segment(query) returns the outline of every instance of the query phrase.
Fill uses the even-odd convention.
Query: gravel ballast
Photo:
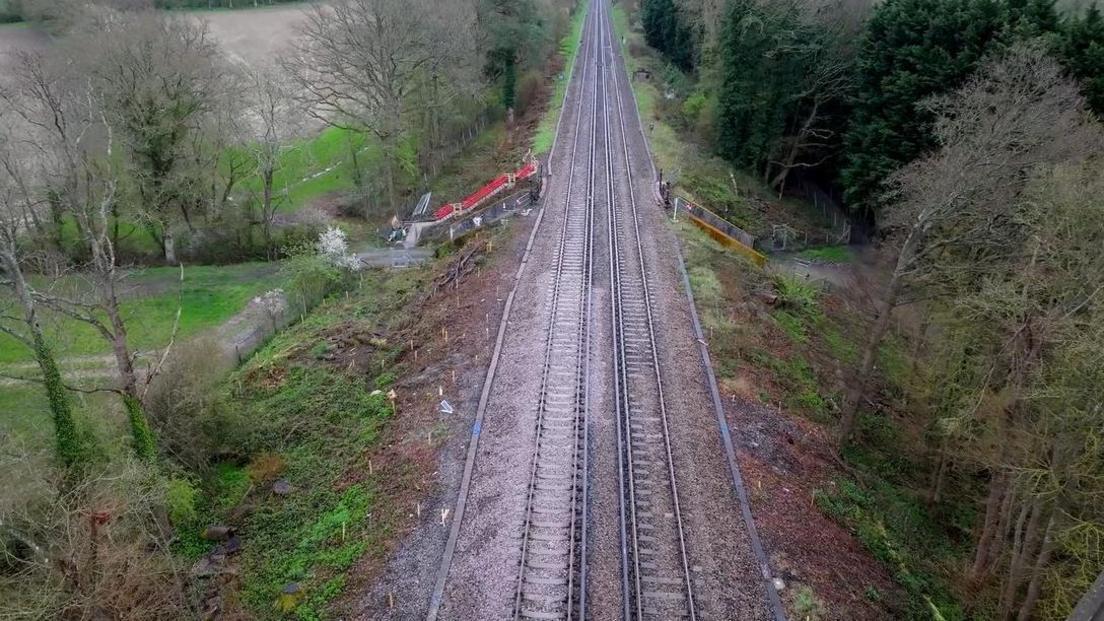
[[[652,304],[656,351],[668,420],[672,466],[677,484],[693,594],[699,619],[763,621],[776,617],[769,604],[767,577],[753,548],[730,473],[680,267],[677,239],[654,200],[652,166],[618,45],[613,45],[614,63],[602,66],[611,105],[621,108],[610,108],[614,210],[630,210],[630,178],[640,226],[640,256],[634,246],[622,259],[643,262]],[[568,173],[589,174],[583,156],[590,136],[580,136],[578,153],[571,157],[577,124],[586,135],[593,115],[593,72],[582,70],[589,57],[581,49],[550,163],[553,176],[548,180],[540,224],[513,299],[498,364],[479,431],[464,520],[460,523],[440,602],[439,619],[512,619],[527,491],[532,461],[544,350],[548,330],[558,238],[568,206],[587,199],[577,183],[568,197]],[[613,389],[613,353],[608,238],[605,225],[609,207],[596,199],[590,340],[589,487],[588,619],[620,619],[623,609],[620,491]],[[454,510],[471,433],[460,425],[452,425],[453,438],[441,456],[441,492],[435,496],[432,513],[406,542],[371,598],[377,605],[364,607],[360,618],[412,619],[425,617],[454,515],[443,512]],[[593,0],[588,26],[598,17],[598,0]],[[597,33],[585,26],[583,44]],[[402,604],[390,607],[398,590]],[[577,107],[580,94],[587,98],[581,111]],[[606,192],[601,182],[594,190]]]

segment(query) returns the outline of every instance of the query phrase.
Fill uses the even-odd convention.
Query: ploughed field
[[[269,8],[182,12],[187,18],[206,22],[212,35],[233,62],[255,66],[274,61],[279,54],[289,47],[296,35],[302,17],[305,5],[285,5]],[[50,44],[50,35],[35,26],[24,24],[0,25],[0,80],[11,71],[17,53],[43,49]]]
[[[32,52],[43,49],[51,43],[48,35],[41,31],[23,24],[0,25],[0,78],[7,75],[16,61],[16,54],[23,52]]]

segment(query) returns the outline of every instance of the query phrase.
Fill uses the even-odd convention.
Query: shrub
[[[276,453],[268,452],[264,452],[254,456],[246,467],[247,472],[251,481],[255,483],[262,484],[275,480],[286,468],[286,461],[282,456]]]
[[[540,100],[543,92],[545,80],[542,74],[536,70],[530,70],[523,73],[518,80],[516,99],[515,113],[519,116],[523,114],[535,103]]]
[[[705,306],[721,304],[723,300],[723,290],[721,284],[712,269],[706,266],[694,266],[689,269],[689,274],[695,298],[699,304]]]
[[[244,423],[220,399],[219,385],[225,372],[233,366],[233,360],[212,338],[201,338],[176,345],[160,374],[152,382],[145,399],[145,408],[158,437],[162,450],[184,466],[199,471],[206,469],[212,454],[234,449],[243,435]]]
[[[311,348],[310,353],[313,358],[320,360],[324,358],[331,348],[328,342],[323,340],[318,342]]]
[[[382,391],[386,391],[394,385],[397,379],[394,373],[390,372],[385,372],[376,377],[375,384],[376,382],[376,388]]]
[[[688,126],[695,126],[698,120],[707,103],[707,96],[701,92],[696,92],[688,97],[683,103],[682,108],[682,114]]]
[[[361,415],[366,419],[385,419],[391,415],[393,406],[385,394],[374,394],[367,397],[365,401],[365,407]]]
[[[172,478],[166,482],[165,500],[170,519],[174,525],[181,525],[191,522],[197,517],[196,502],[198,498],[198,491],[190,480],[178,478]]]
[[[804,324],[801,318],[785,310],[777,310],[772,315],[784,332],[789,336],[791,340],[797,343],[803,343],[807,341],[807,337]]]
[[[815,285],[807,281],[788,274],[777,273],[773,278],[775,289],[778,296],[778,301],[781,308],[801,311],[810,309],[815,305],[819,292]]]
[[[795,618],[805,621],[816,621],[824,617],[826,612],[822,603],[810,587],[806,585],[802,585],[796,588],[793,597],[793,609],[795,614]]]
[[[758,217],[750,207],[745,199],[736,194],[731,184],[721,175],[710,174],[708,171],[691,169],[686,172],[679,184],[689,188],[693,188],[694,193],[704,206],[712,210],[731,222],[748,230],[753,230]]]
[[[802,407],[810,411],[815,414],[822,414],[827,407],[827,403],[821,395],[814,391],[809,391],[801,394],[797,398],[797,403]]]
[[[282,271],[288,282],[287,288],[288,298],[292,308],[298,313],[305,313],[320,302],[328,295],[340,289],[346,281],[346,274],[322,255],[300,252],[285,262]]]
[[[698,111],[694,121],[693,128],[696,135],[701,142],[706,145],[712,145],[714,137],[717,135],[717,122],[718,110],[717,102],[715,97],[707,97]]]
[[[0,579],[0,597],[4,603],[4,617],[24,619],[93,619],[97,618],[167,620],[191,618],[191,611],[178,577],[186,572],[169,551],[170,528],[161,517],[184,505],[181,482],[162,478],[142,462],[129,461],[115,464],[113,470],[100,472],[72,484],[63,494],[60,489],[31,502],[0,512],[0,524],[20,542],[22,560]]]
[[[217,223],[199,229],[194,232],[184,231],[179,232],[179,256],[186,261],[203,264],[227,264],[245,261],[275,259],[286,255],[290,249],[304,247],[317,239],[322,229],[322,223],[307,219],[292,224],[273,226],[266,240],[261,227],[256,221],[236,212],[231,212],[223,215]]]

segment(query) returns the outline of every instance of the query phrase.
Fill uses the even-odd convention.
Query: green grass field
[[[279,167],[274,176],[274,185],[279,211],[290,212],[302,208],[315,199],[339,191],[355,189],[355,176],[352,163],[352,152],[356,150],[359,165],[362,169],[369,168],[380,156],[378,144],[366,142],[364,136],[345,129],[329,127],[323,130],[315,137],[298,141],[285,150],[280,159]],[[239,190],[259,195],[262,190],[261,180],[254,176],[242,183]],[[228,157],[244,155],[239,151],[228,153]]]
[[[564,59],[564,69],[561,76],[556,81],[554,90],[548,108],[542,117],[533,141],[533,151],[538,154],[546,153],[551,150],[554,141],[556,128],[562,107],[563,99],[575,61],[589,4],[588,0],[584,0],[577,7],[573,16],[569,33],[560,42],[559,53]]]
[[[187,13],[200,15],[207,14],[233,13],[246,11],[253,12],[278,11],[282,9],[302,7],[309,5],[309,0],[291,0],[284,2],[278,2],[274,4],[258,4],[245,2],[233,7],[187,7],[169,8],[164,10],[172,12]]]
[[[810,248],[802,251],[797,255],[801,258],[820,263],[849,263],[854,257],[852,251],[846,246],[828,246],[824,247]]]
[[[178,268],[167,267],[151,268],[135,273],[125,284],[126,295],[123,306],[131,347],[137,350],[146,350],[160,347],[166,344],[170,336],[173,319],[179,303],[182,308],[178,337],[187,337],[220,324],[244,308],[250,298],[282,284],[277,263],[247,263],[229,266],[207,266],[185,267],[182,292],[178,288]],[[104,354],[111,352],[108,344],[90,325],[46,312],[42,320],[58,358]],[[0,335],[0,364],[33,361],[31,351],[7,335]]]

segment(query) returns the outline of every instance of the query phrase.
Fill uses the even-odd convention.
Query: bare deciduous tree
[[[254,166],[253,172],[261,181],[261,196],[259,202],[259,221],[266,246],[272,248],[271,228],[276,209],[280,204],[276,196],[275,178],[286,153],[295,147],[295,139],[302,135],[307,125],[295,98],[292,84],[273,67],[248,71],[247,108],[248,114],[243,123],[246,127],[243,136],[252,158]]]
[[[172,534],[165,512],[169,491],[167,479],[155,475],[149,468],[133,462],[123,464],[109,472],[94,472],[65,489],[56,487],[45,472],[26,454],[10,461],[4,455],[0,467],[27,484],[35,493],[7,494],[0,499],[0,533],[6,542],[17,541],[22,545],[5,548],[5,617],[16,619],[193,619],[196,613],[189,605],[186,589],[187,569],[171,552]]]
[[[939,115],[934,132],[941,146],[937,152],[902,169],[890,178],[892,200],[884,218],[897,252],[894,268],[877,304],[877,316],[867,336],[857,377],[852,382],[843,406],[838,436],[845,442],[854,430],[855,416],[864,397],[894,307],[909,300],[904,291],[926,296],[954,293],[959,287],[976,285],[975,277],[993,264],[1007,261],[1010,253],[1019,252],[1022,229],[1008,208],[1022,192],[1031,171],[1039,165],[1067,161],[1092,154],[1101,145],[1099,129],[1087,114],[1076,84],[1064,77],[1061,67],[1033,42],[1014,46],[1004,57],[986,62],[975,77],[953,94],[928,103]]]
[[[142,406],[143,391],[157,371],[153,368],[142,381],[135,367],[135,354],[130,345],[119,290],[127,274],[120,268],[117,252],[118,208],[122,194],[122,166],[116,150],[115,129],[109,117],[110,104],[95,81],[74,73],[70,64],[41,57],[24,58],[23,79],[3,96],[26,124],[20,143],[38,167],[38,186],[23,189],[29,200],[41,199],[63,205],[65,217],[73,219],[77,233],[73,241],[80,249],[80,271],[73,277],[85,285],[77,290],[54,283],[51,287],[28,290],[37,304],[92,326],[111,347],[119,379],[118,384],[110,389],[120,395],[130,418],[136,451],[144,458],[153,458],[156,446]]]
[[[105,11],[69,37],[66,52],[72,57],[85,59],[79,69],[89,75],[93,87],[104,101],[106,121],[116,133],[120,154],[129,165],[128,184],[119,189],[118,203],[131,206],[132,211],[143,218],[151,234],[162,246],[166,263],[177,263],[173,225],[180,221],[194,230],[194,221],[209,204],[205,187],[217,149],[212,149],[213,156],[202,152],[209,143],[197,139],[210,117],[220,109],[227,86],[227,73],[217,49],[203,25],[151,11],[120,13]]]
[[[850,94],[855,82],[853,59],[840,45],[827,44],[816,48],[808,57],[809,72],[804,82],[805,88],[795,95],[800,111],[796,126],[789,130],[779,145],[781,158],[770,163],[776,171],[769,184],[780,192],[784,192],[786,180],[794,169],[818,167],[835,154],[830,149],[836,134],[830,119],[830,106],[843,100]]]
[[[428,100],[436,102],[441,98],[441,77],[452,62],[461,67],[468,59],[451,56],[450,41],[464,41],[472,18],[444,19],[454,13],[459,16],[472,12],[469,4],[457,2],[436,3],[425,0],[341,0],[328,5],[318,5],[309,10],[302,34],[292,54],[283,60],[283,65],[297,85],[300,96],[314,117],[327,124],[369,134],[378,139],[383,148],[383,183],[389,204],[393,206],[397,198],[397,175],[400,165],[400,149],[410,110]],[[415,96],[428,87],[436,90],[428,96]]]
[[[23,236],[30,231],[38,209],[23,160],[13,155],[10,143],[6,136],[0,135],[0,284],[15,294],[10,305],[5,299],[0,305],[0,331],[21,343],[32,351],[39,370],[41,383],[46,393],[53,421],[57,457],[62,466],[71,472],[77,471],[87,464],[89,457],[86,440],[78,429],[74,419],[71,402],[52,349],[45,336],[39,313],[39,304],[24,269]],[[10,120],[0,115],[0,123],[5,123],[4,130],[11,131]]]
[[[979,388],[979,392],[1001,394],[1001,410],[979,421],[992,450],[980,455],[992,475],[991,495],[1016,493],[1016,504],[1029,511],[1029,520],[1013,529],[1011,539],[1022,544],[1008,549],[1009,536],[992,530],[980,534],[974,578],[987,577],[997,559],[1010,552],[999,608],[1000,618],[1010,619],[1019,605],[1019,619],[1029,619],[1056,544],[1066,546],[1070,527],[1081,529],[1100,519],[1092,481],[1104,471],[1098,452],[1102,391],[1099,375],[1102,362],[1101,328],[1104,324],[1104,256],[1098,251],[1104,228],[1099,193],[1102,187],[1098,169],[1090,166],[1064,166],[1033,181],[1027,195],[1017,209],[1030,232],[1022,258],[1004,273],[990,276],[979,292],[955,301],[962,320],[987,327],[993,340],[991,364],[996,370],[990,383]]]

